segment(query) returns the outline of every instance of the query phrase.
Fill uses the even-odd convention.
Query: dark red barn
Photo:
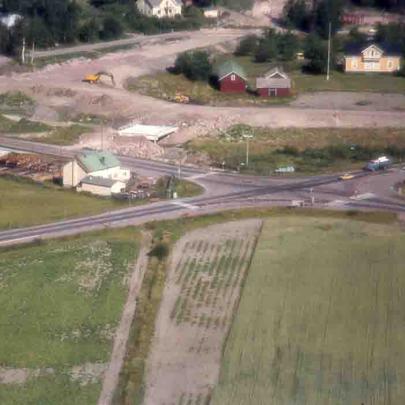
[[[256,86],[258,94],[262,97],[287,97],[291,95],[291,80],[285,72],[280,69],[276,67],[268,72],[262,77],[256,78]]]
[[[217,68],[217,75],[219,86],[220,92],[231,93],[242,93],[246,91],[247,83],[246,75],[242,67],[232,60],[228,60],[222,64]]]

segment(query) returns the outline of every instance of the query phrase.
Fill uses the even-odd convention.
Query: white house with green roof
[[[63,183],[64,187],[73,187],[80,186],[84,179],[88,178],[97,180],[102,179],[125,183],[130,179],[131,175],[130,169],[122,168],[117,157],[108,151],[96,151],[91,150],[87,151],[84,151],[76,155],[72,161],[64,165],[63,170]],[[102,182],[100,183],[107,184],[106,182]]]

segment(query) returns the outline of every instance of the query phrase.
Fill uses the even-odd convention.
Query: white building
[[[217,8],[213,7],[209,7],[204,9],[204,15],[206,18],[210,18],[215,19],[219,18],[219,11]]]
[[[63,170],[63,183],[64,187],[76,187],[87,177],[107,179],[125,183],[131,178],[131,173],[129,169],[121,168],[119,160],[114,155],[109,152],[101,151],[95,151],[89,150],[79,154],[70,162],[64,165]]]
[[[17,23],[17,22],[23,18],[21,15],[17,14],[8,14],[0,13],[0,23],[7,27],[9,29],[14,27]]]
[[[138,10],[143,14],[149,16],[153,16],[159,18],[172,18],[177,15],[181,15],[182,11],[182,0],[137,0],[137,6]]]
[[[99,177],[91,176],[87,176],[83,178],[77,187],[77,192],[87,192],[98,195],[103,196],[110,196],[116,193],[124,192],[126,187],[126,183],[122,181]]]

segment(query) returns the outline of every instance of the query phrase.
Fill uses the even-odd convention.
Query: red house
[[[242,67],[232,60],[228,60],[222,64],[217,68],[217,75],[219,86],[220,92],[231,93],[242,93],[246,91],[247,83],[246,75]]]
[[[259,96],[264,97],[287,97],[291,95],[291,80],[286,73],[285,73],[280,69],[276,67],[268,72],[262,77],[256,78],[256,86]]]

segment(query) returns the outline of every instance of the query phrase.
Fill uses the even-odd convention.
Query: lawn
[[[336,172],[352,169],[360,169],[370,159],[382,154],[388,154],[398,160],[405,158],[405,131],[401,129],[382,128],[366,129],[359,128],[349,129],[326,128],[304,129],[296,129],[292,128],[284,129],[256,128],[243,125],[237,125],[232,127],[226,132],[217,137],[209,136],[196,138],[186,145],[188,152],[189,159],[193,160],[202,154],[209,157],[212,165],[221,167],[225,161],[225,168],[236,170],[240,169],[244,171],[265,175],[272,174],[277,167],[294,166],[297,173],[308,174]],[[246,158],[246,141],[243,134],[250,134],[254,136],[249,142],[249,167],[243,166]]]
[[[306,92],[325,91],[348,91],[390,93],[405,93],[405,78],[389,74],[370,73],[366,74],[345,73],[338,71],[332,71],[329,82],[324,75],[316,75],[306,74],[301,71],[301,62],[273,63],[255,63],[250,56],[243,56],[239,57],[231,55],[220,55],[216,58],[220,60],[231,58],[237,61],[245,70],[250,80],[250,84],[253,84],[252,79],[265,73],[271,68],[275,66],[282,66],[289,74],[293,80],[293,89],[297,94]]]
[[[324,91],[348,91],[388,93],[405,93],[405,78],[384,74],[350,74],[337,71],[332,71],[330,80],[326,81],[325,75],[313,75],[301,73],[301,62],[275,63],[255,63],[251,56],[235,56],[231,54],[216,54],[214,65],[231,58],[243,67],[246,73],[250,90],[255,88],[255,81],[257,77],[262,75],[275,66],[282,66],[288,72],[293,80],[293,86],[292,91],[294,95],[307,92]],[[198,81],[192,82],[182,75],[177,75],[167,72],[162,72],[153,75],[149,75],[128,79],[127,88],[131,91],[136,91],[154,97],[174,101],[176,94],[187,95],[192,103],[214,105],[237,106],[286,104],[293,98],[260,98],[251,93],[239,94],[225,94],[220,92],[207,83]]]
[[[37,184],[28,180],[0,177],[0,229],[11,228],[41,224],[69,218],[95,214],[123,207],[123,203],[116,200],[107,199],[77,193],[70,190],[65,190],[55,186]]]
[[[0,376],[4,377],[7,372],[13,371],[8,384],[0,384],[0,401],[1,405],[16,404],[96,404],[101,386],[101,375],[108,363],[112,346],[113,335],[120,318],[127,291],[126,280],[132,263],[136,258],[140,235],[133,229],[125,229],[54,241],[20,248],[1,251],[0,261],[0,302],[2,310],[0,314]]]
[[[347,220],[291,217],[267,219],[263,228],[243,290],[239,306],[224,350],[219,382],[213,394],[212,404],[334,404],[402,404],[405,393],[403,382],[405,369],[401,354],[405,349],[404,333],[405,281],[403,266],[405,259],[405,233],[396,225],[379,225]]]

